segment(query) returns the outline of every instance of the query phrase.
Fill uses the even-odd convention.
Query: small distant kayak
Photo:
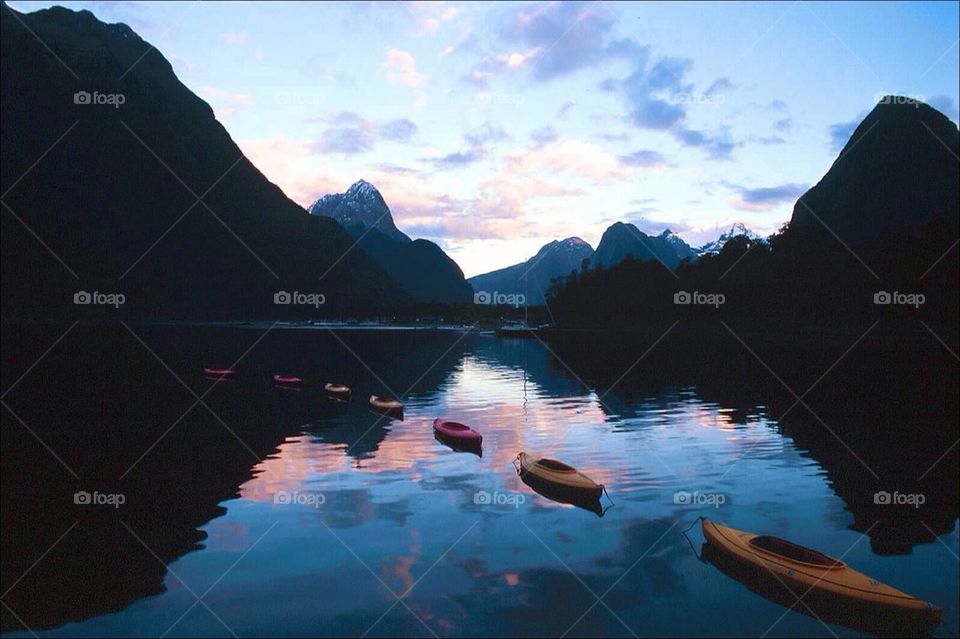
[[[203,370],[204,375],[208,377],[231,379],[236,377],[236,369],[224,369],[204,367]]]
[[[278,385],[293,387],[300,387],[303,383],[303,379],[299,377],[290,375],[273,375],[273,382]]]
[[[326,394],[331,397],[342,401],[346,401],[350,399],[352,392],[350,388],[344,384],[334,383],[327,383],[324,387]]]
[[[452,446],[456,447],[474,449],[479,448],[482,444],[482,436],[467,425],[457,422],[436,418],[433,424],[435,435],[442,441]]]
[[[370,407],[374,410],[382,413],[391,415],[402,414],[404,407],[402,403],[396,400],[371,394],[368,401]]]
[[[556,460],[534,456],[521,451],[518,456],[519,465],[519,472],[522,478],[533,480],[548,486],[552,489],[598,500],[603,492],[603,485],[597,483],[584,474],[564,463]]]
[[[743,568],[753,569],[761,573],[772,573],[793,592],[810,593],[811,599],[815,597],[829,601],[833,608],[854,609],[860,611],[860,615],[892,615],[902,622],[913,622],[933,628],[939,623],[942,611],[939,607],[895,589],[854,570],[840,560],[780,538],[741,531],[703,519],[702,529],[707,542],[724,559]]]

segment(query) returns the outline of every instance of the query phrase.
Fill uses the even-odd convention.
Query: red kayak
[[[275,384],[285,386],[298,387],[303,384],[302,378],[290,375],[274,375],[272,378]]]
[[[236,370],[232,369],[223,369],[204,367],[203,370],[204,375],[208,377],[231,379],[236,378]]]
[[[436,418],[433,425],[436,436],[443,441],[452,445],[467,448],[476,448],[480,446],[482,442],[482,436],[467,425],[457,422]]]

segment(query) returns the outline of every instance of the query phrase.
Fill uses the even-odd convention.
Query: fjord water
[[[134,326],[127,328],[78,327],[13,390],[8,400],[24,424],[4,421],[5,460],[29,460],[45,477],[43,510],[4,511],[4,536],[30,532],[31,540],[15,542],[27,567],[72,525],[60,542],[26,576],[4,575],[5,603],[43,636],[358,636],[858,636],[859,631],[791,611],[762,597],[697,557],[703,538],[696,525],[686,538],[680,533],[702,515],[738,528],[780,536],[842,558],[863,573],[944,607],[941,637],[957,633],[956,485],[924,505],[925,520],[940,536],[904,539],[895,526],[854,525],[873,505],[850,498],[850,479],[867,473],[854,457],[822,453],[824,446],[801,447],[760,392],[719,394],[692,383],[626,378],[601,385],[540,342],[447,331],[343,330],[249,327]],[[561,459],[606,485],[615,504],[602,515],[540,497],[519,480],[511,462],[521,450]],[[456,452],[434,439],[430,425],[437,415],[463,421],[483,433],[483,455]],[[401,393],[407,407],[402,421],[375,415],[365,405],[370,393]],[[40,490],[6,464],[3,490],[21,506]],[[72,492],[97,489],[127,496],[120,508],[74,505]],[[214,385],[199,375],[201,365],[230,365],[248,350],[235,382]],[[343,381],[355,389],[351,403],[333,403],[321,393],[325,381]],[[300,374],[307,382],[302,392],[272,388],[271,373]],[[26,424],[56,453],[57,460],[24,430]],[[34,358],[53,340],[36,339]],[[827,435],[828,450],[845,446]],[[19,627],[7,618],[4,631]]]

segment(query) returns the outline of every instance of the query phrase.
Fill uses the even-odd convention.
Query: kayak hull
[[[221,369],[204,367],[203,370],[204,375],[209,378],[215,378],[219,379],[232,380],[236,378],[236,370],[232,369]]]
[[[804,604],[810,605],[819,617],[830,617],[834,622],[882,635],[911,634],[929,634],[939,623],[942,612],[940,608],[877,581],[832,558],[832,563],[820,564],[780,555],[759,545],[762,536],[720,525],[708,519],[703,519],[702,530],[707,541],[705,557],[726,573],[741,581],[749,580],[748,587],[771,600],[807,614]],[[819,552],[803,549],[822,557]]]
[[[599,501],[603,491],[603,486],[597,483],[582,473],[562,463],[521,452],[518,456],[519,466],[518,471],[523,481],[539,492],[548,492],[555,497],[549,498],[570,503],[577,501],[592,500]]]
[[[404,407],[402,403],[398,401],[380,397],[375,395],[371,395],[368,400],[369,407],[374,411],[385,415],[402,419]]]
[[[324,391],[330,398],[342,401],[348,401],[352,395],[352,390],[344,384],[327,383],[324,387]]]
[[[437,439],[454,447],[473,450],[481,448],[482,444],[482,436],[471,428],[463,424],[440,418],[436,418],[433,424],[434,432]]]

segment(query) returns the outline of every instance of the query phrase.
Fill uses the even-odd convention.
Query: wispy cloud
[[[647,149],[642,149],[620,157],[620,161],[629,166],[644,168],[655,168],[665,165],[666,161],[665,157],[660,153],[656,151]]]
[[[749,188],[737,185],[729,185],[739,193],[730,198],[729,202],[732,207],[739,210],[755,212],[760,211],[766,211],[785,203],[793,203],[804,193],[808,190],[809,186],[803,184],[788,183],[769,187]]]
[[[408,119],[404,118],[389,121],[382,125],[379,130],[381,136],[387,139],[398,141],[409,141],[418,130],[417,124]]]
[[[846,122],[835,123],[829,126],[827,130],[830,142],[830,147],[831,151],[838,152],[844,147],[857,127],[868,114],[864,111],[854,119]]]
[[[391,84],[417,88],[424,86],[428,82],[429,76],[417,70],[415,57],[407,51],[393,48],[388,48],[385,53],[385,60],[383,64],[387,79]]]

